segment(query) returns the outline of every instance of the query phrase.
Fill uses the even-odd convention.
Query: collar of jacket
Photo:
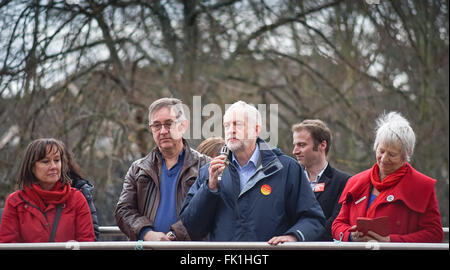
[[[270,176],[274,174],[283,168],[281,161],[276,157],[284,154],[277,148],[271,149],[269,145],[265,141],[258,137],[256,143],[258,144],[260,151],[260,157],[261,161],[256,170],[254,174],[248,181],[245,186],[240,193],[239,197],[256,185],[259,181]],[[231,158],[231,153],[228,158],[230,161],[230,166],[233,166]]]
[[[408,170],[406,174],[399,182],[399,183],[389,189],[388,196],[393,196],[393,199],[389,201],[385,200],[385,203],[390,203],[398,200],[402,201],[412,210],[423,214],[425,211],[431,196],[434,190],[435,180],[415,170],[412,166],[408,164]],[[369,169],[354,176],[354,181],[348,182],[351,185],[347,193],[342,196],[339,202],[348,201],[354,201],[356,202],[365,196],[368,198],[370,191],[370,169]]]
[[[142,161],[138,165],[142,170],[159,184],[160,179],[158,178],[161,174],[162,166],[162,155],[158,147],[156,145],[144,159],[143,157]],[[197,157],[201,154],[195,151],[196,150],[191,149],[189,143],[183,137],[183,144],[184,154],[183,165],[180,172],[180,176],[183,175],[184,171],[199,161]]]
[[[258,137],[256,141],[260,150],[261,165],[264,167],[266,166],[275,159],[278,159],[277,156],[283,155],[283,154],[280,149],[276,148],[272,148],[262,139]],[[232,156],[232,152],[230,149],[230,154],[228,155],[228,159],[231,165],[233,163]]]
[[[331,168],[329,161],[326,167],[318,181],[318,183],[325,183],[325,186],[327,186],[332,178],[333,178],[333,173],[332,166]],[[314,195],[315,195],[317,199],[322,196],[323,193],[324,195],[324,192],[315,192],[314,190]],[[303,172],[307,173],[306,171]]]
[[[321,179],[319,179],[319,182],[321,182],[321,181],[324,177],[324,175],[327,179],[331,179],[333,176],[333,172],[332,167],[331,167],[329,162],[328,161],[326,168],[323,173],[321,177]]]
[[[26,193],[22,190],[18,190],[11,195],[11,206],[16,207],[20,204],[24,204],[24,208],[32,215],[36,217],[43,225],[45,227],[47,223],[48,225],[47,213],[51,210],[57,207],[53,204],[48,205],[48,206],[45,210],[41,210],[38,206],[34,204],[30,197],[28,197]]]

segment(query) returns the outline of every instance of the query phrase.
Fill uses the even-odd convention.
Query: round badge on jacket
[[[261,193],[266,196],[270,194],[271,192],[271,186],[266,184],[262,186],[261,189]]]

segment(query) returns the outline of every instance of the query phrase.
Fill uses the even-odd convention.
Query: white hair
[[[375,152],[378,146],[382,142],[390,144],[396,144],[401,143],[402,153],[404,160],[409,161],[413,153],[415,144],[415,136],[414,132],[409,123],[400,113],[396,112],[391,112],[387,114],[383,113],[376,121],[376,135],[373,148]]]
[[[238,101],[234,103],[225,111],[225,114],[229,113],[228,112],[233,110],[237,108],[244,108],[246,113],[249,120],[249,122],[253,122],[258,125],[261,126],[262,126],[262,120],[261,113],[253,106],[243,101]]]

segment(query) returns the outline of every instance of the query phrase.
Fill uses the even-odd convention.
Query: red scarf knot
[[[70,184],[66,183],[63,187],[61,181],[57,181],[51,190],[45,190],[41,188],[39,184],[35,183],[31,185],[33,186],[24,185],[24,191],[29,198],[43,211],[47,208],[48,205],[53,204],[57,205],[66,202],[69,196],[70,192]]]
[[[380,179],[379,172],[379,167],[377,163],[374,164],[371,170],[370,174],[370,178],[371,182],[375,189],[377,189],[380,193],[370,206],[367,212],[367,217],[371,218],[375,217],[375,212],[376,206],[382,202],[383,198],[385,198],[389,189],[399,183],[403,178],[406,174],[408,169],[409,164],[406,161],[402,166],[392,173],[388,175],[382,180]]]

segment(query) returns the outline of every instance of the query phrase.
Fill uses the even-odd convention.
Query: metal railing
[[[449,227],[443,227],[446,243],[389,243],[369,242],[365,243],[341,242],[295,242],[285,243],[275,246],[270,245],[265,242],[218,242],[196,241],[153,242],[151,241],[126,241],[127,239],[117,226],[100,226],[100,241],[96,242],[79,242],[73,241],[58,243],[22,243],[0,244],[0,250],[57,250],[154,250],[449,250],[448,238],[449,232]],[[107,238],[122,239],[118,241],[103,241]]]
[[[196,242],[188,241],[184,242],[180,241],[170,242],[136,241],[87,242],[82,242],[71,241],[59,243],[22,243],[0,244],[0,250],[95,250],[229,250],[324,250],[449,250],[449,243],[389,243],[369,242],[365,243],[359,242],[288,242],[274,246],[270,245],[265,242]]]
[[[126,238],[125,234],[120,230],[118,226],[101,226],[99,227],[100,235],[100,239],[104,238],[105,237],[124,237],[125,240]]]
[[[105,237],[109,236],[116,237],[126,237],[120,230],[118,226],[100,226],[99,228],[101,237]],[[448,239],[449,231],[449,227],[443,227],[444,235],[444,239]]]

